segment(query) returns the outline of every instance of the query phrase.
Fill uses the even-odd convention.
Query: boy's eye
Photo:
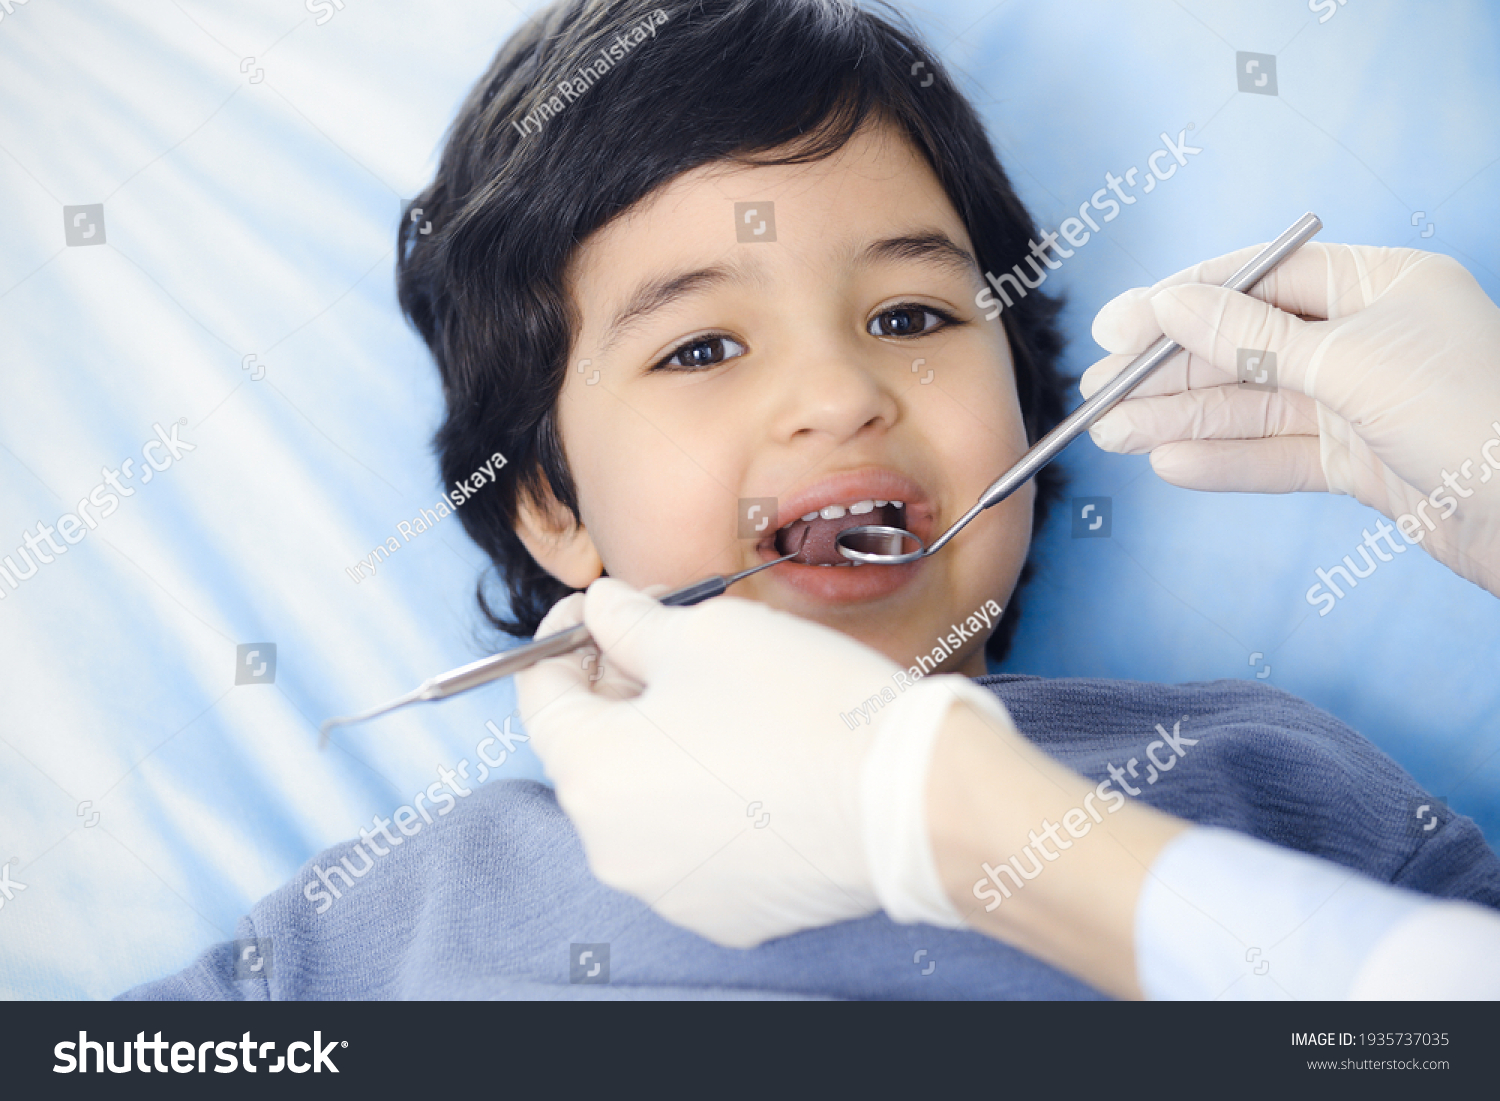
[[[714,334],[697,338],[679,347],[669,356],[654,366],[652,370],[691,370],[715,366],[727,360],[745,354],[744,346],[728,336]]]
[[[878,337],[908,337],[925,334],[953,322],[952,316],[934,307],[912,304],[904,304],[883,311],[872,318],[867,328],[869,334]]]

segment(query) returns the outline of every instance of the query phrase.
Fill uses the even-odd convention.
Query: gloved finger
[[[585,675],[591,690],[613,699],[628,699],[640,694],[641,686],[638,681],[624,674],[594,642],[564,657],[576,663]],[[560,601],[550,610],[537,629],[536,638],[541,638],[567,629],[583,622],[585,593],[574,593]]]
[[[577,652],[560,659],[550,659],[516,675],[516,685],[523,722],[530,728],[532,715],[540,711],[542,707],[563,694],[579,687],[579,679],[566,662],[578,663]],[[537,641],[575,626],[583,622],[583,593],[574,593],[557,602],[539,623],[534,637]],[[587,681],[583,680],[582,687],[588,689]]]
[[[627,700],[638,696],[643,689],[643,684],[626,673],[607,651],[601,650],[595,643],[566,655],[580,666],[592,691],[613,700]]]
[[[522,721],[532,736],[538,751],[553,733],[567,730],[567,725],[559,719],[567,712],[575,697],[586,697],[592,694],[587,675],[576,654],[565,654],[543,660],[516,675],[515,684]]]
[[[1387,291],[1406,270],[1431,255],[1414,250],[1354,246],[1313,240],[1305,244],[1250,290],[1249,295],[1305,318],[1324,319],[1343,317],[1364,308]],[[1106,304],[1094,318],[1094,339],[1109,352],[1139,352],[1154,339],[1150,321],[1141,307],[1161,289],[1188,284],[1220,285],[1265,246],[1255,244],[1181,270],[1147,288],[1131,288]]]
[[[637,683],[650,687],[652,670],[659,668],[661,657],[673,648],[674,617],[685,613],[684,609],[664,607],[655,599],[616,579],[601,578],[591,585],[586,595],[584,614],[590,630],[612,662]]]
[[[564,630],[583,622],[583,613],[584,593],[573,593],[554,604],[539,624],[534,637],[538,639]]]
[[[1361,309],[1381,294],[1404,269],[1426,255],[1409,250],[1372,249],[1310,241],[1242,297],[1269,304],[1290,315],[1313,319],[1343,316]],[[1093,339],[1113,355],[1093,365],[1079,381],[1086,398],[1164,332],[1158,304],[1162,290],[1191,285],[1218,286],[1264,246],[1251,246],[1187,268],[1149,287],[1131,288],[1104,305],[1093,322]],[[1189,364],[1180,357],[1157,371],[1133,396],[1174,392],[1190,387],[1181,379]],[[1223,369],[1224,361],[1206,357]],[[1232,376],[1234,364],[1226,365]]]
[[[1278,436],[1304,435],[1316,438],[1320,432],[1315,401],[1300,393],[1286,390],[1264,391],[1232,384],[1178,394],[1126,400],[1090,428],[1091,437],[1100,448],[1117,453],[1138,454],[1154,450],[1168,443],[1186,440],[1225,439],[1254,439]]]
[[[1134,355],[1148,347],[1160,334],[1149,300],[1159,286],[1134,287],[1117,296],[1097,312],[1092,325],[1092,335],[1097,344],[1110,353]]]
[[[1320,446],[1317,437],[1285,436],[1254,440],[1216,440],[1182,441],[1165,444],[1151,452],[1151,465],[1158,476],[1172,485],[1202,491],[1277,493],[1304,491],[1326,492],[1328,488],[1320,459]]]
[[[1209,361],[1184,351],[1173,357],[1149,376],[1132,391],[1126,402],[1142,397],[1178,393],[1186,390],[1220,386],[1237,381],[1235,373],[1224,371]],[[1080,392],[1086,400],[1128,365],[1138,353],[1133,352],[1108,356],[1092,365],[1079,377]],[[1151,324],[1156,331],[1155,336],[1160,336],[1159,325],[1153,313]]]
[[[1241,348],[1275,355],[1275,382],[1280,388],[1304,391],[1303,383],[1314,350],[1329,332],[1326,323],[1309,323],[1258,299],[1220,287],[1192,284],[1163,289],[1150,300],[1163,332],[1193,355],[1208,361],[1227,376],[1238,378]],[[1263,362],[1262,370],[1271,364]]]
[[[592,695],[602,667],[597,646],[590,644],[580,649],[545,660],[516,675],[516,688],[523,722],[532,734],[534,747],[545,764],[555,736],[562,734],[583,721],[582,714],[557,704],[579,695]],[[540,639],[583,623],[585,593],[574,593],[556,603],[538,626],[535,637]]]
[[[595,690],[576,652],[547,659],[516,676],[516,685],[522,720],[530,737],[530,743],[553,782],[561,788],[578,773],[612,773],[612,769],[600,765],[600,755],[623,750],[604,735],[611,730],[610,709],[631,707],[629,702],[619,702]]]
[[[1137,354],[1148,346],[1162,333],[1148,302],[1159,291],[1167,287],[1190,283],[1221,284],[1264,246],[1257,245],[1243,248],[1184,269],[1147,287],[1134,287],[1118,295],[1099,310],[1093,322],[1092,331],[1095,341],[1109,352]],[[1310,242],[1299,254],[1314,244]],[[1258,286],[1265,286],[1270,276]]]
[[[1252,293],[1286,311],[1315,319],[1339,319],[1363,310],[1385,294],[1412,269],[1435,255],[1411,249],[1310,242],[1269,275]]]
[[[618,660],[611,660],[606,652],[606,675],[600,686],[614,692],[617,698],[632,698],[644,691],[644,684],[624,671]],[[661,583],[644,586],[640,591],[642,595],[659,600],[662,595],[672,591],[673,586]]]

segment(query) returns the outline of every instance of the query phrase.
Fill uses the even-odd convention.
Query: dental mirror
[[[917,560],[929,553],[919,537],[904,529],[883,525],[863,525],[840,532],[835,541],[840,553],[854,561],[890,565],[897,565]]]

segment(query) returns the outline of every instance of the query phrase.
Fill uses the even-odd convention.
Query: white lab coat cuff
[[[1347,868],[1220,828],[1191,828],[1164,847],[1149,870],[1136,909],[1135,938],[1138,981],[1147,997],[1155,999],[1234,1000],[1337,1000],[1351,997],[1361,966],[1387,934],[1426,904],[1422,896],[1375,882]]]

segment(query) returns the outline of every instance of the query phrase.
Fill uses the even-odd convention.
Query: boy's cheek
[[[736,536],[732,500],[726,508],[724,490],[716,484],[705,485],[702,476],[671,482],[661,477],[647,477],[643,472],[638,476],[614,477],[593,491],[594,503],[585,509],[585,519],[607,573],[639,588],[655,583],[678,587],[714,573],[735,572],[750,553]]]
[[[622,407],[617,399],[610,409],[579,409],[562,427],[584,517],[608,568],[618,577],[628,572],[671,572],[682,564],[703,566],[740,560],[736,534],[736,457],[727,453],[723,431],[714,439],[704,439],[701,426],[679,427],[659,410]]]

